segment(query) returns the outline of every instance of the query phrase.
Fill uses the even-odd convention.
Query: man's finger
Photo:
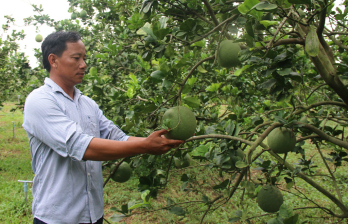
[[[160,130],[156,132],[155,133],[159,136],[167,134],[169,131],[164,129]]]
[[[180,140],[167,140],[169,141],[168,144],[171,145],[179,145],[185,142],[186,141]]]

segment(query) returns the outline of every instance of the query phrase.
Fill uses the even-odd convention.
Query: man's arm
[[[135,137],[131,137],[126,141],[116,141],[107,139],[95,138],[92,139],[87,148],[83,157],[83,160],[89,160],[102,161],[113,160],[117,159],[146,153],[150,154],[157,155],[163,154],[167,152],[172,148],[185,142],[181,140],[172,140],[161,137],[169,131],[165,130],[161,130],[153,133],[146,138]]]

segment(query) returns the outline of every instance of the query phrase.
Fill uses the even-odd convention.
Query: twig
[[[324,83],[318,86],[313,90],[312,91],[308,96],[306,99],[307,100],[310,98],[313,93],[321,87],[326,85],[328,84]]]
[[[212,56],[208,57],[204,59],[203,59],[200,61],[191,69],[186,77],[181,84],[181,86],[176,97],[178,97],[173,100],[173,104],[175,103],[176,99],[181,97],[181,93],[183,89],[185,84],[189,78],[193,73],[194,70],[200,65],[204,62],[210,60],[214,59],[215,57],[215,55]]]
[[[282,21],[278,27],[271,40],[267,45],[266,47],[269,48],[271,47],[277,35],[284,24],[288,18],[291,14],[291,10],[287,15],[288,16],[284,17]]]
[[[337,185],[337,183],[336,179],[327,163],[325,159],[317,142],[316,140],[315,142],[314,142],[323,161],[325,165],[331,176],[331,178],[333,181],[335,188],[337,194],[340,201],[342,202],[342,196]]]
[[[222,198],[222,196],[220,195],[218,196],[210,202],[209,202],[207,210],[206,210],[201,219],[200,223],[202,224],[204,219],[211,207],[218,199]]]

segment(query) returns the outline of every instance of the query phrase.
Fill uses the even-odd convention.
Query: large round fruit
[[[43,38],[41,34],[37,34],[35,38],[36,41],[38,42],[42,42]]]
[[[132,174],[132,169],[128,163],[126,162],[122,162],[122,163],[118,168],[116,171],[111,177],[115,182],[117,182],[121,183],[125,182],[129,180]],[[111,167],[111,172],[114,169],[115,165],[114,165],[112,166]]]
[[[116,64],[116,61],[112,59],[112,60],[109,61],[109,63],[112,67],[113,66]]]
[[[77,14],[76,13],[72,13],[71,15],[71,19],[74,20],[77,18]]]
[[[170,139],[185,140],[193,136],[195,132],[196,128],[196,119],[194,113],[188,108],[184,106],[177,106],[169,109],[165,112],[163,116],[162,121],[169,120],[170,130],[165,136],[166,138]]]
[[[294,134],[291,130],[284,127],[274,128],[269,134],[268,137],[268,144],[272,151],[276,153],[286,153],[292,151],[295,146],[296,142],[296,138]]]
[[[87,16],[87,12],[84,10],[82,10],[79,15],[82,19],[85,19]]]
[[[224,40],[220,43],[219,50],[219,54],[217,55],[218,59],[218,64],[219,62],[220,66],[227,68],[232,67],[234,67],[241,64],[238,58],[238,54],[241,49],[239,45],[231,40]]]
[[[268,185],[266,185],[262,187],[258,193],[257,200],[257,202],[259,206],[262,210],[266,212],[273,213],[279,211],[281,204],[282,206],[283,200],[283,196],[279,189],[274,186]]]
[[[174,161],[175,167],[180,168],[184,168],[190,166],[191,162],[191,156],[188,154],[186,154],[182,160],[180,158],[174,157]]]

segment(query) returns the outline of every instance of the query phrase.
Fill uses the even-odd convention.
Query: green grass
[[[191,201],[201,201],[204,194],[211,200],[220,195],[225,195],[227,190],[212,190],[212,186],[217,185],[230,176],[225,172],[221,178],[216,169],[210,169],[202,166],[177,170],[173,168],[170,172],[169,184],[166,188],[160,190],[157,199],[151,199],[151,209],[143,208],[137,208],[131,212],[135,214],[122,220],[121,223],[184,223],[192,224],[199,223],[202,216],[207,207],[204,203]],[[32,186],[28,183],[28,202],[24,201],[23,183],[18,183],[18,180],[32,180],[34,176],[31,169],[30,151],[26,133],[21,126],[23,117],[22,111],[10,112],[10,109],[14,107],[14,103],[7,103],[0,113],[0,219],[0,223],[32,223],[31,203],[32,199]],[[267,215],[257,206],[255,198],[249,198],[245,194],[242,201],[242,190],[241,185],[234,195],[226,204],[222,204],[213,212],[208,213],[203,223],[228,223],[228,219],[232,217],[235,210],[243,208],[248,217],[259,216],[251,220],[251,224],[265,223],[276,214]],[[144,170],[135,169],[134,174],[130,180],[124,183],[117,183],[110,180],[104,189],[105,211],[106,220],[110,220],[111,216],[117,212],[112,211],[112,207],[118,208],[132,200],[141,201],[141,193],[137,191],[139,174]],[[293,211],[299,214],[301,223],[346,223],[346,220],[334,219],[318,209],[303,209]],[[301,179],[296,177],[296,187],[305,193],[308,198],[319,204],[339,213],[339,209],[327,198]],[[283,193],[286,205],[291,208],[311,207],[316,205],[309,201],[293,195],[299,193],[293,189],[287,191],[283,175],[278,182]],[[348,206],[348,187],[347,162],[343,162],[343,166],[337,168],[335,174],[339,188],[342,194],[343,202]],[[315,169],[316,174],[329,174],[313,144],[307,141],[304,146],[307,158],[313,157],[314,163],[319,167]],[[166,207],[168,197],[177,203],[181,203],[186,212],[186,216],[177,216],[162,208]],[[335,195],[334,183],[329,177],[315,176],[314,180]],[[194,178],[188,187],[191,190],[185,191],[181,189],[183,183],[180,179],[184,173]],[[299,154],[289,153],[287,161],[295,166],[300,158]],[[265,179],[260,171],[252,170],[252,180]],[[328,144],[322,150],[326,158],[332,150]],[[274,161],[268,153],[264,153],[261,157],[265,160],[270,159]],[[13,138],[12,122],[15,122],[15,138]],[[104,172],[104,179],[108,174],[107,168]],[[329,162],[331,169],[334,166]]]
[[[31,185],[32,184],[28,183],[27,202],[25,202],[24,189],[24,184],[17,181],[19,180],[32,180],[34,176],[31,169],[31,163],[30,150],[28,140],[26,133],[22,127],[23,115],[21,111],[10,112],[11,108],[15,107],[14,103],[6,103],[0,112],[0,174],[0,223],[32,223],[31,212],[31,204],[32,200]],[[13,133],[13,122],[15,126],[14,129],[14,136]]]

